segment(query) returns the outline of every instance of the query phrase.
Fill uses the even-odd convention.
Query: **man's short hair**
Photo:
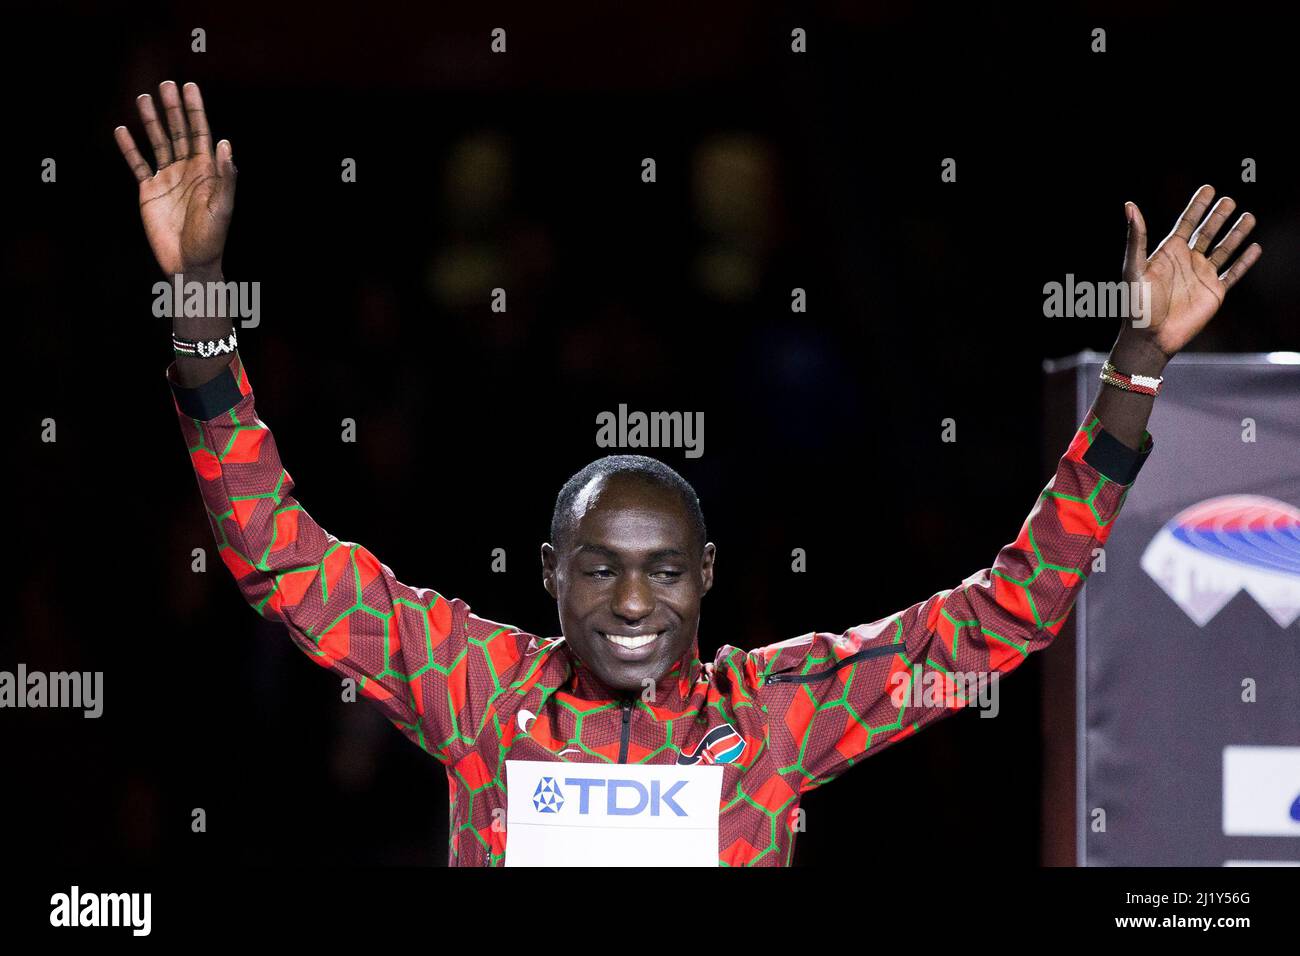
[[[692,527],[695,543],[701,550],[708,537],[698,496],[692,485],[667,464],[651,457],[639,455],[611,455],[593,461],[571,477],[564,485],[557,496],[550,527],[551,542],[558,549],[571,532],[574,524],[573,508],[577,494],[595,478],[609,478],[616,475],[630,475],[646,483],[676,493],[685,505]]]

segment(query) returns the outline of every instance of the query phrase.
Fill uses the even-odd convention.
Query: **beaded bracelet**
[[[1155,377],[1121,373],[1111,362],[1106,361],[1102,367],[1100,378],[1103,382],[1124,390],[1153,396],[1158,395],[1163,381],[1163,376]]]
[[[235,330],[233,326],[228,336],[224,338],[202,341],[181,339],[173,333],[172,340],[174,351],[178,354],[194,356],[201,358],[209,358],[235,352],[237,345],[237,340]]]

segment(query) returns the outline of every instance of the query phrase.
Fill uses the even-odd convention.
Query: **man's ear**
[[[702,593],[706,593],[712,588],[714,577],[714,565],[716,554],[716,549],[714,543],[706,543],[703,552],[701,567]]]
[[[548,543],[543,543],[541,547],[541,557],[543,573],[543,586],[551,597],[558,600],[558,596],[556,584],[556,553],[553,547]]]

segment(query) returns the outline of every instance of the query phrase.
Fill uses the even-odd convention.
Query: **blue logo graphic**
[[[1243,589],[1283,628],[1289,628],[1300,615],[1300,508],[1279,500],[1255,495],[1225,495],[1204,500],[1179,512],[1159,531],[1146,548],[1141,559],[1141,566],[1199,627],[1203,627]]]
[[[557,813],[564,804],[564,798],[554,777],[542,777],[539,781],[532,798],[536,811],[543,813]]]
[[[1300,822],[1300,794],[1298,794],[1290,808],[1290,815],[1293,820]]]

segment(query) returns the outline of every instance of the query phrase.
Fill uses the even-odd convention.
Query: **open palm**
[[[115,130],[116,141],[138,181],[140,211],[148,240],[163,273],[220,271],[223,248],[233,210],[235,174],[229,141],[222,139],[214,153],[205,111],[197,84],[187,83],[182,97],[174,82],[160,84],[159,93],[166,115],[168,131],[164,131],[151,97],[146,93],[137,98],[137,106],[158,167],[155,173],[139,152],[129,131],[122,125]]]
[[[1227,292],[1259,258],[1263,249],[1255,242],[1225,271],[1223,267],[1256,223],[1251,213],[1244,213],[1211,252],[1209,245],[1235,207],[1235,202],[1225,195],[1205,214],[1216,191],[1207,184],[1198,189],[1174,229],[1148,258],[1145,222],[1136,204],[1129,203],[1129,229],[1124,268],[1125,281],[1149,283],[1149,323],[1143,331],[1166,356],[1172,357],[1193,339],[1217,312]]]

